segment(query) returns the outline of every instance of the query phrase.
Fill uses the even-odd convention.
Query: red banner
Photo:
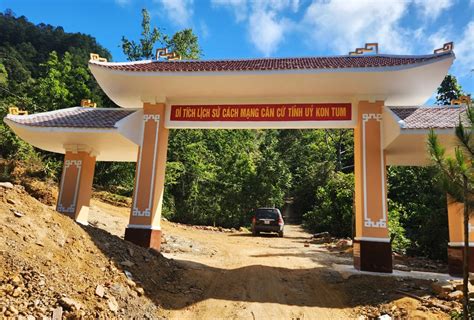
[[[351,107],[351,103],[328,103],[324,104],[276,104],[254,105],[171,105],[171,115],[170,119],[173,121],[271,121],[336,121],[351,120],[352,116]]]

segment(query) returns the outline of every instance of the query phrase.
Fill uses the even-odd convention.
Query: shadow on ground
[[[166,309],[181,309],[206,299],[219,299],[244,302],[275,303],[285,305],[332,308],[354,307],[360,304],[366,304],[369,296],[371,304],[375,305],[386,301],[389,296],[380,292],[393,292],[396,287],[397,279],[373,277],[355,277],[345,280],[327,265],[309,269],[294,269],[261,265],[252,265],[234,269],[222,269],[190,261],[168,259],[153,250],[140,247],[128,242],[101,229],[90,226],[83,226],[84,230],[88,233],[99,249],[113,261],[119,270],[131,272],[134,280],[142,286],[146,295],[156,303]],[[121,263],[126,260],[133,262],[132,266],[124,267]],[[306,255],[288,254],[289,257]]]

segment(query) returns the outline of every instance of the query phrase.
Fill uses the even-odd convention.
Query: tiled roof
[[[120,120],[136,111],[137,110],[123,109],[109,109],[105,108],[101,109],[89,108],[75,107],[73,108],[63,109],[55,111],[41,113],[24,116],[12,115],[7,115],[7,119],[19,124],[36,127],[60,127],[83,128],[114,128],[116,123]]]
[[[453,55],[452,51],[447,53],[418,56],[371,55],[351,56],[318,57],[296,58],[275,58],[253,59],[231,60],[213,60],[163,61],[143,61],[128,63],[107,63],[92,61],[89,62],[90,64],[103,67],[108,69],[133,72],[204,72],[235,71],[258,71],[281,70],[303,70],[326,69],[380,68],[402,66],[421,63],[438,59]]]
[[[465,107],[453,106],[443,106],[441,107],[436,106],[432,107],[389,107],[401,121],[399,123],[403,129],[427,129],[431,128],[440,129],[444,129],[455,128],[459,122],[459,116],[465,111]]]

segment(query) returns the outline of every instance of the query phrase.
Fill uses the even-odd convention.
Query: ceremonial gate
[[[169,130],[183,128],[209,129],[320,128],[354,128],[355,207],[356,225],[354,244],[354,266],[360,270],[386,272],[392,272],[392,255],[387,223],[386,165],[429,165],[426,141],[428,130],[434,128],[442,143],[452,147],[454,143],[454,128],[464,107],[457,106],[435,107],[417,107],[430,98],[445,76],[454,59],[451,43],[431,55],[403,56],[379,54],[360,54],[329,57],[194,61],[164,61],[160,60],[120,63],[109,62],[92,54],[89,67],[102,89],[121,109],[91,108],[86,100],[81,107],[29,115],[8,115],[4,120],[19,136],[38,148],[65,154],[57,210],[69,215],[79,222],[87,223],[95,161],[137,161],[134,194],[129,223],[125,231],[125,239],[145,247],[160,249],[161,235],[160,225]],[[457,204],[449,204],[450,242],[450,266],[453,271],[462,264],[462,208]]]

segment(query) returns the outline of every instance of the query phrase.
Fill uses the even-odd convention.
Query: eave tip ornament
[[[350,57],[351,56],[356,55],[362,55],[365,53],[372,52],[376,54],[378,54],[378,43],[366,43],[364,48],[356,48],[356,50],[354,51],[349,52]]]
[[[451,52],[452,51],[454,47],[454,43],[452,42],[448,42],[443,45],[443,47],[436,49],[435,49],[433,53],[435,54],[447,52]]]
[[[107,59],[99,56],[99,54],[94,53],[90,53],[90,61],[107,62]]]
[[[28,111],[24,110],[20,110],[18,107],[12,106],[13,107],[9,107],[9,114],[12,115],[28,115]]]
[[[181,60],[181,56],[175,52],[168,52],[168,48],[160,48],[156,50],[156,60],[158,60],[161,58],[165,59],[168,61],[170,61]]]
[[[467,105],[471,103],[471,96],[469,95],[462,95],[457,99],[452,99],[451,101],[451,105]]]
[[[82,99],[80,105],[82,106],[80,107],[92,108],[96,108],[97,104],[93,102],[89,99]]]

